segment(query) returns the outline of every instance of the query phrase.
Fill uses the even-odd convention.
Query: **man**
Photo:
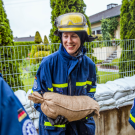
[[[3,80],[1,73],[0,74],[0,135],[38,135],[36,130],[32,122],[29,117],[24,108],[18,99],[14,94],[14,93],[7,83]]]
[[[86,95],[94,99],[94,94],[96,90],[96,78],[95,65],[89,57],[85,56],[86,50],[83,45],[85,41],[90,42],[95,39],[89,35],[89,30],[86,19],[84,15],[80,13],[68,13],[63,15],[62,15],[57,18],[55,23],[58,29],[54,34],[60,37],[61,41],[60,47],[58,51],[44,58],[43,59],[40,66],[38,70],[34,81],[33,90],[38,92],[42,95],[46,92],[56,92],[60,94],[68,95],[72,96],[77,95],[77,96]],[[47,117],[41,110],[41,104],[35,104],[35,108],[40,112],[39,125],[39,134],[42,135],[95,135],[95,123],[93,117],[85,118],[82,120],[70,122],[68,123],[67,119],[63,116],[58,116],[55,120]]]

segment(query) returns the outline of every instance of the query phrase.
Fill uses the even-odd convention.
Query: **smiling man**
[[[55,23],[58,29],[56,30],[54,34],[60,37],[61,41],[60,47],[58,51],[48,56],[43,59],[39,68],[36,75],[33,87],[33,91],[36,91],[43,95],[46,92],[56,92],[60,94],[68,95],[72,96],[76,95],[77,96],[85,95],[94,98],[94,94],[96,90],[96,78],[95,65],[93,61],[89,57],[85,56],[86,50],[84,46],[84,42],[90,42],[95,39],[89,35],[89,30],[86,19],[84,15],[80,13],[68,13],[57,17]],[[95,135],[95,124],[94,120],[92,116],[88,116],[87,118],[82,119],[78,121],[69,122],[64,116],[59,116],[55,119],[51,119],[44,114],[41,109],[41,104],[34,104],[34,107],[40,112],[39,125],[39,134],[42,135]]]

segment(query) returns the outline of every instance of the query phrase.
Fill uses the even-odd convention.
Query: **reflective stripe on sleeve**
[[[53,88],[48,88],[49,91],[53,92]]]
[[[86,84],[92,85],[92,81],[86,81]]]
[[[85,86],[86,84],[91,85],[93,83],[91,81],[88,81],[84,82],[76,82],[76,86]]]
[[[31,90],[31,93],[33,93],[33,90]]]
[[[135,116],[134,118],[130,112],[130,117],[132,122],[133,121],[135,124]]]
[[[64,83],[66,84],[52,84],[53,87],[62,88],[68,87],[68,83]]]
[[[64,128],[65,126],[65,124],[61,124],[63,125],[54,125],[54,127]],[[50,122],[46,122],[45,121],[44,126],[52,126]]]
[[[96,88],[91,88],[89,92],[96,92]]]

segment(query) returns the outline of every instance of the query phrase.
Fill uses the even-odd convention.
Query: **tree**
[[[45,34],[44,39],[44,44],[47,44],[48,46],[49,42],[47,38]]]
[[[0,1],[0,73],[2,73],[4,79],[9,85],[14,90],[18,88],[19,90],[19,88],[23,89],[23,83],[20,79],[20,73],[18,64],[15,58],[15,53],[14,49],[13,36],[12,32],[10,28],[9,21],[5,12],[3,5],[3,1],[1,0]]]
[[[42,39],[39,32],[37,30],[36,32],[34,41],[36,41],[34,42],[38,44],[42,42]]]
[[[124,0],[122,1],[121,14],[120,13],[121,18],[120,22],[121,28],[120,30],[121,38],[122,39],[135,39],[135,30],[134,32],[135,26],[135,0]],[[119,68],[119,73],[120,77],[129,76],[133,75],[134,72],[135,74],[134,68],[135,70],[135,48],[134,43],[130,40],[129,40],[126,42],[123,40],[122,44],[121,42],[122,51],[120,59]]]
[[[52,9],[51,15],[52,14],[51,18],[52,28],[50,31],[49,40],[50,38],[51,43],[59,43],[61,42],[59,38],[60,37],[58,37],[54,35],[54,31],[58,29],[57,28],[54,24],[56,16],[57,18],[60,15],[71,12],[79,12],[84,14],[87,20],[88,25],[90,29],[90,34],[91,32],[91,27],[89,19],[85,14],[84,8],[85,10],[86,6],[83,1],[84,0],[50,0],[50,5]]]
[[[103,38],[103,40],[110,40],[110,36],[108,28],[109,22],[109,20],[107,19],[102,19],[101,22],[101,27]]]
[[[122,40],[125,39],[126,39],[126,37],[128,29],[128,25],[127,25],[130,19],[129,4],[130,6],[129,0],[123,0],[122,3],[121,9],[119,10],[121,10],[120,17],[120,36]]]
[[[112,38],[114,38],[114,35],[115,29],[116,31],[119,24],[118,18],[116,17],[112,17],[114,18],[110,18],[108,24],[109,22],[108,27],[108,31]]]

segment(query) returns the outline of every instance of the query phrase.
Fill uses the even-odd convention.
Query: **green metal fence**
[[[47,45],[41,44],[37,44],[33,45],[28,45],[6,46],[0,46],[0,74],[1,72],[4,78],[11,87],[13,90],[22,89],[27,90],[32,88],[34,80],[34,77],[40,65],[42,58],[47,56],[53,53],[59,49],[59,44],[51,44]],[[131,76],[135,74],[135,40],[133,39],[131,40],[124,40],[102,41],[97,41],[89,43],[85,43],[85,47],[87,51],[86,55],[92,59],[95,63],[97,68],[97,75],[98,83],[107,83],[105,82],[110,81],[126,76]]]

